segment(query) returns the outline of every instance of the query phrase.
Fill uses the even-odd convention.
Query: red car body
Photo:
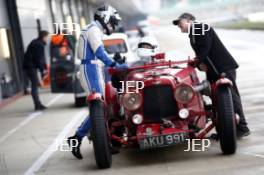
[[[144,82],[144,88],[139,90],[138,92],[142,97],[142,104],[135,110],[130,110],[125,108],[125,118],[122,120],[116,120],[110,123],[109,130],[111,139],[115,140],[127,146],[140,146],[143,150],[148,148],[141,145],[142,140],[147,137],[154,137],[162,135],[166,137],[166,135],[173,135],[175,140],[179,136],[184,137],[183,141],[187,138],[202,138],[196,130],[200,131],[206,128],[206,115],[207,113],[204,108],[204,102],[201,93],[194,91],[193,87],[198,86],[200,83],[194,67],[190,66],[185,68],[173,67],[174,66],[183,63],[187,63],[190,61],[176,62],[171,62],[161,61],[133,68],[122,72],[113,69],[109,71],[113,76],[118,75],[118,76],[123,75],[124,79],[122,81],[126,82],[129,81],[139,81]],[[117,116],[120,109],[119,104],[122,108],[122,100],[126,93],[119,94],[119,101],[118,99],[116,90],[112,87],[111,83],[106,85],[106,103],[107,111],[112,111],[114,116]],[[178,87],[183,85],[192,87],[194,96],[186,103],[182,103],[176,100],[174,96],[174,93]],[[126,137],[120,137],[110,132],[116,129],[114,128],[116,127],[124,126],[128,132]],[[133,123],[131,117],[136,114],[139,114],[143,116],[143,122],[137,125]],[[189,113],[188,117],[185,120],[178,116],[180,109],[188,109]],[[159,140],[160,138],[156,140],[161,144],[156,146],[157,147],[170,146],[168,145],[163,145],[164,140]],[[170,125],[164,127],[164,120],[171,121]],[[137,89],[133,87],[128,87],[129,91],[133,92]],[[195,131],[189,127],[191,125],[195,126]],[[158,109],[152,109],[154,105]],[[112,117],[107,116],[108,120]],[[160,94],[154,94],[156,92]]]
[[[182,61],[166,61],[163,59],[156,59],[155,61],[141,66],[134,67],[124,70],[118,70],[110,67],[109,72],[112,76],[112,82],[106,83],[105,96],[101,94],[93,93],[88,97],[88,103],[93,105],[93,101],[100,101],[103,105],[103,110],[100,105],[96,106],[92,105],[91,111],[95,111],[91,117],[95,119],[92,127],[96,126],[91,135],[97,139],[93,140],[97,165],[101,168],[106,168],[111,166],[111,158],[106,142],[110,148],[130,147],[134,147],[142,149],[149,149],[170,146],[185,142],[188,139],[204,139],[207,133],[215,127],[220,138],[220,142],[221,148],[224,154],[233,154],[236,149],[235,126],[235,119],[230,88],[232,85],[231,81],[222,76],[215,82],[211,84],[207,81],[200,82],[194,66],[195,62],[190,60]],[[97,116],[98,109],[104,112],[105,128],[102,128],[101,119],[97,120],[100,115]],[[212,104],[208,106],[203,99],[202,95],[206,95],[211,98]],[[144,88],[138,88],[136,82],[140,82],[144,84]],[[120,81],[126,91],[120,91]],[[103,147],[104,153],[101,152]]]

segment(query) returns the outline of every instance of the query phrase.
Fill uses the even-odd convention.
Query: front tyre
[[[232,98],[230,87],[226,86],[222,86],[218,88],[217,93],[217,128],[220,141],[221,151],[222,149],[223,154],[229,155],[230,154],[234,154],[236,151],[236,127],[233,103]]]
[[[112,156],[110,150],[109,139],[108,137],[106,124],[104,114],[104,105],[101,101],[97,100],[95,100],[90,103],[90,115],[92,122],[92,129],[91,134],[93,142],[94,153],[96,161],[98,168],[102,169],[111,167],[112,161]]]

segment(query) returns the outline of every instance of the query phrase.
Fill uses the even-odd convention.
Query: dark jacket
[[[208,68],[207,76],[208,75],[209,75],[208,79],[213,79],[217,78],[217,74],[220,74],[227,71],[238,68],[238,64],[232,56],[225,47],[215,32],[214,29],[206,24],[198,23],[194,23],[194,24],[191,28],[189,36],[191,45],[197,57],[201,62],[206,64]],[[202,28],[203,24],[205,29],[204,34]],[[214,65],[215,69],[210,65],[212,64]],[[207,30],[209,26],[210,28],[211,29]]]
[[[45,43],[40,39],[35,39],[33,40],[32,40],[28,47],[24,56],[23,65],[23,69],[27,70],[30,69],[37,69],[37,68],[42,72],[45,68],[46,70],[46,64],[45,53]]]

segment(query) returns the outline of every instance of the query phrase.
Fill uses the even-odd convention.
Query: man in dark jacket
[[[47,108],[40,102],[38,91],[38,86],[39,84],[37,70],[39,70],[41,74],[42,78],[45,75],[46,69],[45,49],[45,46],[48,40],[48,32],[46,31],[40,31],[39,36],[37,39],[32,40],[27,49],[24,57],[23,64],[23,68],[27,76],[31,83],[31,92],[33,100],[35,106],[35,110],[43,110]]]
[[[172,22],[179,27],[183,33],[189,33],[190,43],[194,51],[199,62],[198,64],[198,68],[203,71],[206,71],[207,79],[211,82],[216,81],[222,73],[225,73],[227,78],[231,80],[233,84],[231,90],[233,101],[235,113],[239,114],[240,121],[237,127],[237,136],[241,137],[249,135],[250,133],[244,114],[240,96],[236,83],[236,69],[238,68],[238,64],[232,56],[225,47],[217,35],[212,27],[204,23],[199,23],[195,22],[195,18],[192,14],[188,13],[183,13],[180,17]]]

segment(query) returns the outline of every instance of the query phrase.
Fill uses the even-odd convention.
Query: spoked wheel
[[[219,137],[221,149],[224,155],[225,154],[234,154],[236,151],[236,126],[235,119],[234,110],[231,92],[230,88],[227,86],[222,86],[224,87],[219,87],[217,91],[217,130]]]
[[[104,105],[101,101],[97,100],[95,100],[91,102],[90,107],[90,116],[92,120],[92,132],[91,132],[93,143],[94,153],[96,161],[97,166],[101,169],[107,168],[111,167],[112,161],[112,156],[110,150],[110,144],[107,132],[107,128],[104,115]]]

